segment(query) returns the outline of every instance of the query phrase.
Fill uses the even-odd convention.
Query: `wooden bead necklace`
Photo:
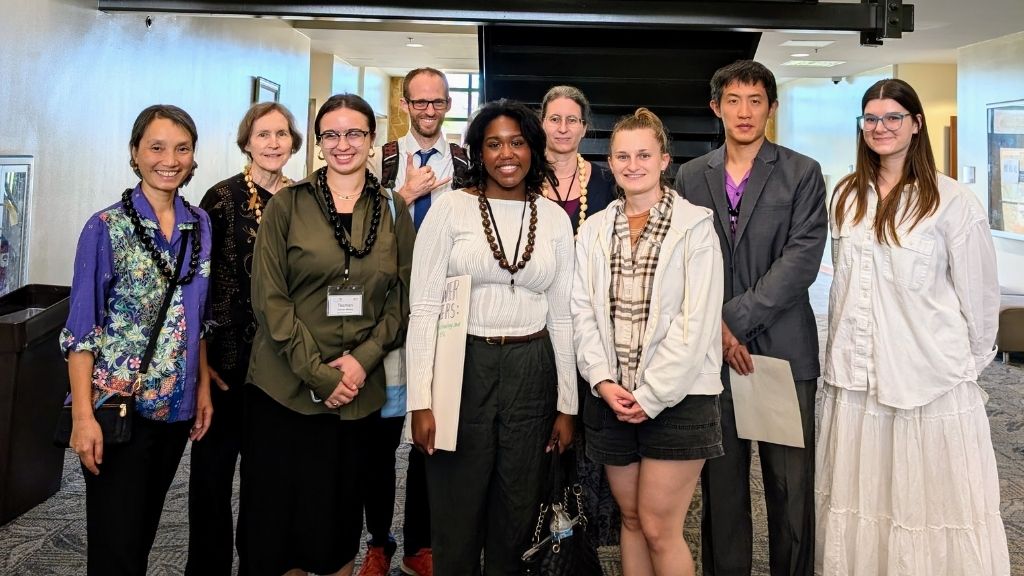
[[[257,224],[261,222],[263,204],[261,200],[255,183],[251,174],[251,164],[247,164],[243,170],[243,175],[249,194],[247,208],[254,213]],[[291,184],[291,180],[287,177],[281,176],[281,186],[287,186]]]
[[[524,204],[520,229],[511,264],[506,254],[492,207],[483,190],[477,188],[478,199],[484,233],[494,257],[498,262],[499,267],[513,275],[523,268],[530,259],[533,251],[536,237],[537,213],[536,199],[538,195],[533,192],[527,192],[527,200]],[[521,256],[518,256],[525,216],[526,204],[530,206],[530,217],[526,244]],[[509,283],[514,287],[514,276]]]
[[[588,206],[587,199],[587,186],[588,182],[587,177],[587,165],[582,155],[577,153],[577,168],[574,174],[574,181],[578,173],[578,179],[580,183],[580,190],[578,216],[578,225],[580,226],[584,223]],[[557,190],[552,190],[548,182],[545,181],[542,188],[544,196],[557,201],[564,207],[569,200],[569,195],[571,192],[572,183],[571,182],[564,201]]]

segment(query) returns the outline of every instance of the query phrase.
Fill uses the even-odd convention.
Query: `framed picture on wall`
[[[988,125],[989,219],[991,229],[998,235],[1024,239],[1024,99],[1013,102],[990,104],[988,108]]]
[[[265,78],[261,77],[255,77],[254,80],[252,103],[267,102],[279,102],[280,94],[280,85]]]
[[[0,156],[0,191],[3,195],[0,199],[0,295],[6,294],[26,284],[28,265],[28,214],[34,162],[32,156]]]

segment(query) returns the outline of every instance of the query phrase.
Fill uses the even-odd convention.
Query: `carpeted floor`
[[[85,574],[85,525],[84,486],[77,460],[69,451],[66,459],[61,491],[53,497],[0,529],[0,576],[63,576]],[[1024,367],[996,362],[987,369],[981,379],[982,387],[991,394],[988,409],[1001,482],[1002,509],[1014,574],[1024,574],[1024,384]],[[149,574],[160,576],[181,575],[183,570],[187,546],[187,497],[188,455],[187,451],[165,503],[161,526],[150,559]],[[751,481],[754,494],[755,541],[754,574],[767,574],[767,539],[762,487],[756,457]],[[819,315],[819,332],[824,335],[825,309],[827,302],[828,278],[823,275],[811,290],[812,304]],[[699,498],[698,494],[684,530],[699,565]],[[602,561],[607,575],[619,575],[617,547],[601,548]],[[404,477],[399,480],[399,499],[404,497]],[[400,575],[397,565],[392,569],[392,575]],[[399,467],[404,470],[405,452]],[[396,523],[402,520],[398,513]]]

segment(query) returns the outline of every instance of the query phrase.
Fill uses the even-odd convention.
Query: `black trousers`
[[[235,471],[241,444],[242,385],[234,385],[226,392],[214,384],[210,385],[215,414],[209,430],[201,440],[192,444],[189,486],[189,538],[188,557],[185,569],[186,576],[230,576],[232,569],[234,537],[234,522],[231,503]]]
[[[362,458],[365,465],[365,481],[361,483],[367,531],[370,535],[372,545],[385,546],[389,539],[394,511],[396,488],[396,463],[395,452],[400,445],[404,419],[400,417],[384,418],[373,416],[370,425],[372,431],[363,447],[365,451]],[[412,556],[422,549],[430,547],[430,510],[427,496],[424,455],[414,448],[409,453],[406,480],[406,496],[404,513],[403,536],[404,555]]]
[[[105,445],[99,475],[94,475],[83,467],[86,489],[88,564],[88,576],[146,576],[148,558],[157,531],[166,494],[174,477],[187,441],[192,420],[172,423],[151,421],[136,415],[133,421],[132,439],[126,444],[118,446]]]
[[[813,572],[814,548],[814,415],[816,380],[796,381],[797,398],[800,406],[805,448],[801,449],[762,442],[758,443],[768,519],[770,575],[775,576],[811,576]],[[704,576],[750,576],[752,567],[752,526],[749,478],[751,455],[751,442],[738,438],[731,389],[727,386],[720,396],[722,431],[725,455],[705,462],[701,480],[703,503],[702,532],[702,561]]]
[[[484,575],[517,575],[522,574],[520,556],[529,546],[538,516],[538,506],[548,462],[545,448],[550,436],[556,410],[557,384],[552,347],[547,337],[526,343],[499,346],[471,340],[467,345],[456,452],[438,451],[427,457],[427,484],[431,509],[434,573],[446,576],[473,576],[481,574],[480,553],[484,553]]]

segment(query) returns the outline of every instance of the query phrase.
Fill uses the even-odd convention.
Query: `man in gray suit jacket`
[[[720,397],[725,456],[707,461],[702,474],[703,511],[702,532],[704,574],[718,576],[751,575],[752,535],[749,472],[751,456],[750,441],[738,439],[729,376],[729,366],[743,374],[753,371],[751,353],[789,360],[796,383],[806,448],[801,449],[760,442],[759,447],[768,515],[770,568],[771,575],[812,575],[814,527],[814,401],[819,368],[817,330],[807,291],[819,271],[827,230],[824,181],[818,162],[765,139],[765,128],[778,103],[775,78],[767,68],[754,61],[739,61],[717,71],[712,80],[711,108],[723,122],[726,145],[680,167],[675,182],[676,190],[689,201],[713,210],[724,259],[725,277],[723,315],[723,392]]]

